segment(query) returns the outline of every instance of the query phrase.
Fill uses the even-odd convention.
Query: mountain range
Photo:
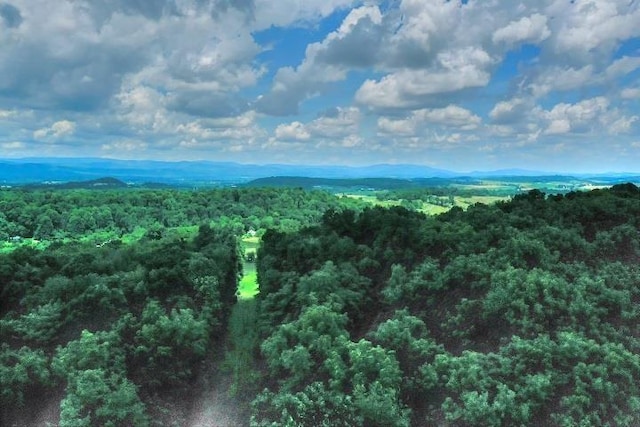
[[[477,171],[465,173],[410,164],[382,164],[367,166],[333,166],[270,164],[259,165],[228,162],[196,161],[179,161],[175,162],[146,160],[121,160],[98,158],[25,158],[21,159],[0,159],[0,182],[5,185],[30,183],[82,181],[110,177],[132,184],[153,183],[190,186],[197,185],[207,185],[211,186],[241,184],[262,178],[275,177],[301,177],[335,179],[387,178],[403,179],[472,177],[470,178],[517,176],[544,176],[557,175],[553,173],[518,169],[507,169],[491,171]],[[614,174],[618,176],[626,174]]]

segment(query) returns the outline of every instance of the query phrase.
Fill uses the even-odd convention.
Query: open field
[[[257,280],[257,273],[256,268],[254,263],[245,262],[243,265],[243,276],[239,283],[238,288],[237,294],[239,299],[250,299],[256,296],[259,292],[259,288]]]
[[[374,194],[339,194],[342,196],[356,199],[372,205],[384,207],[403,206],[423,213],[427,215],[437,215],[448,211],[451,207],[456,206],[465,209],[472,205],[477,203],[490,204],[500,201],[510,200],[510,196],[473,195],[471,196],[453,196],[450,198],[447,196],[433,196],[433,202],[426,202],[420,199],[414,199],[410,198],[404,199],[385,200]]]
[[[247,254],[252,253],[255,255],[260,243],[260,238],[256,236],[244,236],[242,239],[242,247],[244,251],[245,259],[243,263],[243,275],[239,283],[237,292],[238,298],[242,300],[251,299],[259,293],[259,287],[257,279],[256,263],[254,262],[247,261]]]
[[[476,203],[487,204],[510,200],[513,196],[537,189],[547,194],[562,194],[574,191],[587,191],[609,187],[608,183],[571,177],[554,176],[550,177],[512,177],[473,179],[462,179],[442,180],[432,187],[420,186],[416,183],[405,188],[353,188],[348,190],[337,188],[333,189],[334,194],[340,197],[345,197],[358,200],[371,205],[387,208],[395,206],[400,206],[429,215],[435,215],[443,213],[456,206],[465,210]]]

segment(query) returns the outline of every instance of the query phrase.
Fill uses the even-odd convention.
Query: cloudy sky
[[[136,0],[0,0],[0,157],[55,156],[90,156],[132,159],[194,160],[198,159],[264,163],[346,164],[413,163],[461,171],[518,168],[563,171],[640,171],[640,0]]]

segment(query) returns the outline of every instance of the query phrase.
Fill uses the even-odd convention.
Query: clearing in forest
[[[257,279],[257,274],[255,260],[255,256],[259,243],[259,237],[255,236],[247,236],[242,238],[242,245],[244,252],[243,271],[243,275],[238,285],[238,289],[237,294],[239,299],[251,299],[259,293],[259,287]]]

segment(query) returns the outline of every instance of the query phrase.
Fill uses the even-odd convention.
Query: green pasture
[[[386,208],[394,206],[400,206],[401,201],[397,200],[379,200],[375,195],[361,194],[339,194],[339,195],[350,198],[355,199],[371,204],[371,205],[384,207]]]
[[[454,196],[454,205],[464,209],[476,203],[489,204],[495,203],[499,201],[509,200],[511,196],[497,196],[485,195],[481,196]],[[340,194],[343,196],[359,200],[367,203],[373,206],[380,206],[386,208],[394,206],[403,206],[403,200],[379,200],[375,195],[355,194]],[[415,209],[427,215],[437,215],[448,211],[450,207],[427,202],[421,202],[421,206]],[[440,198],[445,199],[448,197],[441,197]],[[478,186],[478,188],[488,188],[482,187]]]
[[[486,204],[491,204],[495,203],[499,201],[505,201],[510,199],[512,197],[502,196],[477,196],[463,197],[455,196],[455,205],[465,209],[472,205],[477,203]]]

